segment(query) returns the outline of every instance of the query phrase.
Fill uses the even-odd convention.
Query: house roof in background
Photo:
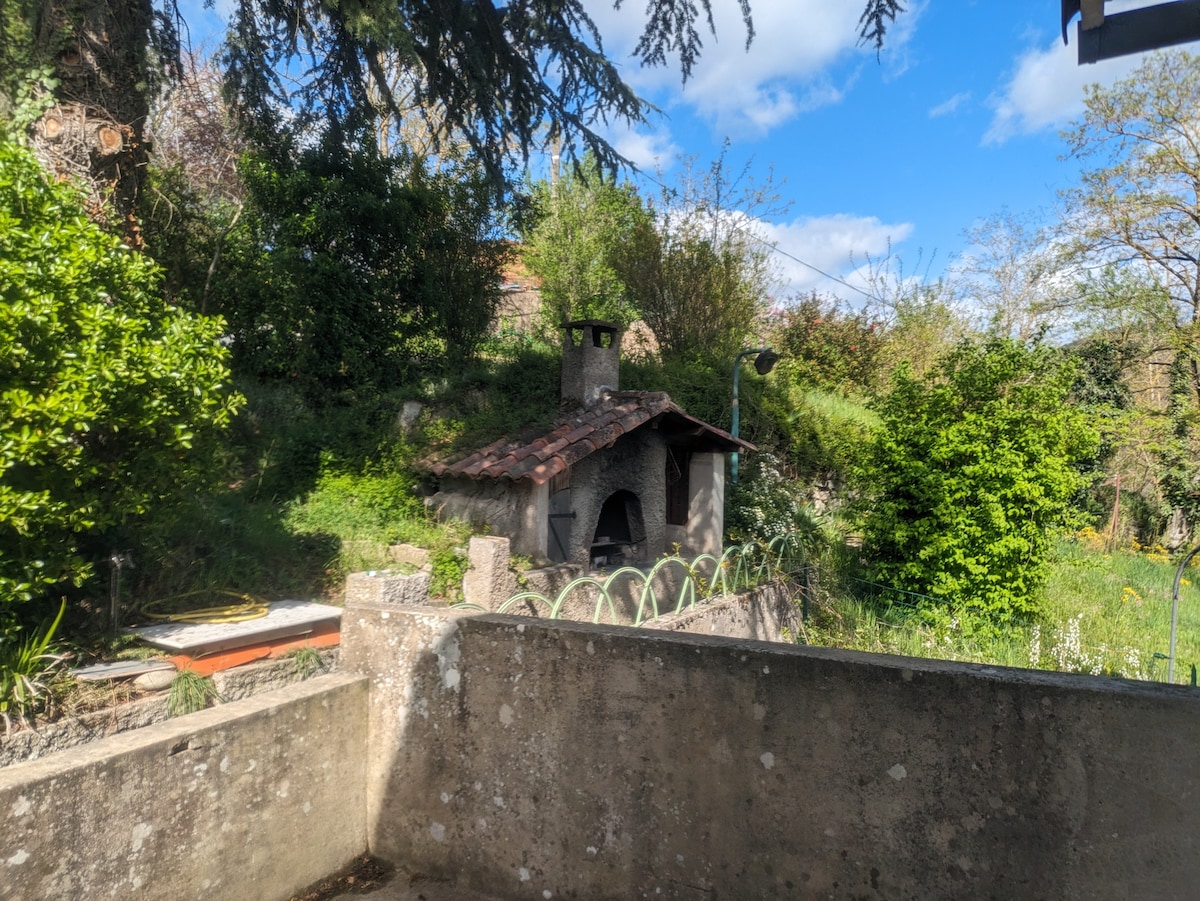
[[[526,479],[537,485],[543,484],[594,452],[613,445],[620,437],[648,424],[663,430],[668,441],[693,450],[712,452],[755,451],[753,445],[686,414],[665,392],[609,391],[593,406],[576,410],[556,422],[549,431],[528,433],[514,438],[502,438],[483,448],[460,457],[434,463],[430,468],[438,476],[519,480]]]

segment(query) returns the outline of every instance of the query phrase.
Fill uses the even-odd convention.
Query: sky
[[[619,62],[627,82],[662,111],[643,127],[608,131],[609,140],[644,171],[670,184],[687,156],[706,168],[728,142],[727,161],[734,172],[747,166],[760,183],[770,175],[786,209],[762,221],[763,232],[776,244],[780,299],[817,290],[860,304],[864,266],[892,255],[893,269],[908,277],[938,278],[972,250],[964,232],[986,217],[1006,211],[1038,220],[1052,221],[1060,191],[1076,183],[1080,166],[1065,154],[1059,132],[1082,112],[1085,83],[1113,84],[1139,65],[1137,56],[1085,66],[1076,65],[1075,24],[1070,27],[1071,46],[1062,45],[1059,0],[911,0],[888,34],[882,54],[856,44],[862,0],[751,0],[755,34],[749,48],[736,0],[713,0],[717,37],[706,33],[703,55],[685,85],[676,66],[644,70],[629,56],[643,22],[643,2],[627,0],[616,10],[609,0],[586,0],[609,57]],[[183,4],[194,40],[214,30],[215,13]],[[1108,12],[1149,4],[1147,0],[1109,0]]]

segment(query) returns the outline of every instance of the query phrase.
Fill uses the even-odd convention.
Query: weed
[[[304,647],[293,650],[286,655],[292,660],[296,674],[301,680],[306,680],[326,670],[326,663],[317,649],[310,647]]]
[[[171,682],[167,700],[168,715],[172,717],[180,716],[199,711],[221,700],[214,683],[211,677],[202,676],[194,671],[185,669],[180,671]]]
[[[529,589],[529,581],[527,573],[530,569],[534,568],[534,562],[530,557],[523,555],[510,555],[509,562],[509,569],[515,574],[517,586],[523,591]]]
[[[53,693],[49,690],[52,679],[61,666],[66,655],[52,651],[54,636],[68,605],[64,599],[54,620],[47,626],[36,630],[23,640],[13,637],[0,644],[0,717],[4,722],[6,734],[12,731],[14,718],[23,725],[28,726],[31,718],[53,701]]]

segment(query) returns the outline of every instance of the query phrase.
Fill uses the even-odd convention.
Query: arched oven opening
[[[636,494],[628,490],[618,490],[609,496],[602,505],[590,549],[590,562],[593,567],[604,566],[619,566],[629,562],[640,560],[643,553],[646,536],[641,504]]]

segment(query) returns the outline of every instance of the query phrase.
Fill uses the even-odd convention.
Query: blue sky
[[[1064,159],[1060,130],[1081,112],[1086,82],[1114,83],[1139,63],[1137,57],[1078,67],[1072,23],[1070,47],[1062,46],[1058,1],[1024,2],[913,0],[893,29],[878,62],[873,49],[856,47],[859,0],[751,0],[757,34],[748,52],[733,0],[718,1],[718,41],[710,42],[690,84],[681,87],[676,72],[627,70],[627,78],[667,114],[651,128],[613,137],[641,165],[669,168],[678,153],[712,160],[728,137],[734,163],[752,158],[757,171],[772,168],[791,209],[767,225],[770,236],[788,253],[854,284],[862,284],[855,270],[869,256],[879,259],[891,247],[907,274],[937,275],[970,249],[962,232],[982,218],[1007,210],[1052,220],[1059,190],[1075,183],[1077,163]],[[624,59],[634,39],[640,7],[634,0],[618,13],[597,0],[594,13],[611,56]],[[787,293],[819,289],[861,301],[859,295],[780,255]],[[1148,3],[1109,1],[1110,12]]]
[[[938,275],[970,249],[962,233],[976,221],[1004,210],[1052,220],[1058,191],[1073,184],[1079,167],[1060,157],[1064,149],[1058,131],[1082,111],[1083,86],[1091,80],[1109,84],[1127,75],[1139,62],[1136,56],[1083,67],[1075,64],[1074,23],[1069,48],[1061,45],[1059,1],[910,0],[878,60],[873,49],[855,46],[862,0],[751,0],[756,36],[748,51],[736,1],[714,0],[718,35],[705,35],[706,49],[688,84],[681,85],[677,68],[642,69],[630,60],[624,71],[627,81],[664,112],[645,128],[613,131],[608,136],[627,157],[669,181],[679,172],[678,156],[694,156],[704,166],[730,141],[729,160],[737,169],[748,159],[760,177],[773,168],[778,190],[790,209],[762,225],[781,250],[853,284],[864,284],[855,269],[892,249],[907,274]],[[608,0],[586,0],[612,59],[627,61],[641,25],[643,3],[631,0],[615,11]],[[861,302],[862,296],[779,254],[781,296],[816,289]],[[183,5],[194,41],[209,40],[218,20],[196,2]],[[1109,0],[1108,11],[1148,5],[1147,0]]]

